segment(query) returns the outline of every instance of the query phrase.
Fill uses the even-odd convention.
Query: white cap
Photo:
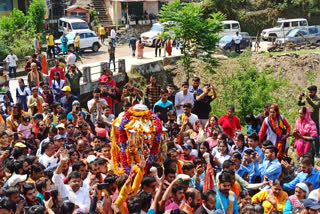
[[[9,187],[13,187],[17,185],[18,183],[23,182],[27,180],[27,174],[24,175],[14,174],[8,179],[8,185]]]
[[[98,158],[94,155],[89,155],[87,158],[87,163],[89,164],[96,160]]]
[[[147,111],[149,110],[147,106],[142,104],[136,104],[133,108],[134,110],[138,110]]]

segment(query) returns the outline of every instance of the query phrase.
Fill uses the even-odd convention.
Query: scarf
[[[39,83],[40,84],[39,72],[37,71],[36,70],[37,80],[37,85],[38,89],[40,87]],[[33,71],[31,69],[30,77],[32,83],[33,80]]]
[[[279,158],[280,158],[284,155],[285,151],[285,147],[286,141],[284,141],[279,137],[282,136],[285,132],[285,130],[282,119],[280,115],[278,116],[277,114],[278,119],[274,120],[270,115],[269,118],[270,124],[272,128],[272,129],[275,133],[277,136],[276,145],[275,145],[278,149],[279,150],[277,156]],[[279,124],[276,122],[279,121]]]
[[[37,110],[38,112],[36,113],[42,113],[42,103],[38,98],[37,101]],[[34,97],[33,96],[33,98],[34,98]]]
[[[205,191],[210,189],[211,190],[213,189],[214,185],[214,180],[213,178],[214,174],[214,170],[211,164],[209,164],[211,163],[207,164],[207,169],[205,173],[203,187],[203,192],[205,192]]]
[[[19,87],[17,88],[18,90],[19,95],[22,96],[28,96],[29,95],[26,91],[26,89],[25,91],[26,87],[24,84],[21,88]]]
[[[178,175],[179,174],[183,174],[183,172],[181,164],[178,159],[177,164]]]

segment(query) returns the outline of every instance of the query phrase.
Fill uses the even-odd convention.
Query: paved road
[[[126,65],[126,71],[129,72],[132,65],[134,65],[151,62],[156,60],[163,59],[163,49],[162,52],[162,57],[155,57],[154,52],[154,48],[146,47],[144,49],[144,56],[142,59],[138,59],[131,56],[132,53],[130,48],[127,45],[117,46],[115,55],[116,59],[125,59]],[[100,67],[97,66],[100,65],[100,62],[108,62],[108,58],[107,47],[103,46],[98,52],[86,51],[83,55],[82,59],[83,63],[77,62],[77,66],[81,69],[85,66],[93,67],[90,71],[95,74],[91,76],[92,81],[96,80],[101,76],[99,75]],[[18,79],[23,78],[27,84],[27,76],[23,76],[16,79],[10,79],[10,90],[13,98],[15,101],[16,93],[16,89],[18,86]],[[180,50],[173,49],[172,56],[180,55]],[[114,66],[111,66],[112,71]],[[82,78],[81,81],[82,83]]]

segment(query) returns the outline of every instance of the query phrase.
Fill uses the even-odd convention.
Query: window
[[[309,34],[317,34],[318,33],[318,29],[315,27],[311,28],[309,28]]]
[[[232,29],[239,29],[239,24],[237,23],[233,23],[232,25]]]
[[[230,30],[230,25],[229,24],[225,24],[224,27],[224,29],[229,30]]]
[[[71,12],[70,15],[73,16],[77,16],[78,15],[77,12]]]
[[[84,39],[85,37],[85,33],[81,33],[79,34],[80,38],[80,39]]]
[[[283,25],[284,23],[283,27],[285,28],[290,27],[290,22],[284,22]]]
[[[304,36],[308,35],[306,34],[308,33],[304,30],[300,30],[299,33]]]
[[[294,21],[296,22],[292,22],[292,27],[298,27],[298,23],[299,25],[298,21]]]
[[[308,25],[307,21],[300,21],[300,26],[308,26]]]
[[[86,33],[86,38],[90,38],[95,36],[94,35],[93,33]]]
[[[85,18],[86,14],[85,12],[84,12],[78,12],[78,16],[84,16]]]

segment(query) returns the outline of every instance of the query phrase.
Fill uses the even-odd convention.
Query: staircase
[[[100,23],[107,27],[108,26],[112,26],[113,24],[112,20],[107,10],[104,0],[92,0],[92,5],[96,11],[99,19]]]

